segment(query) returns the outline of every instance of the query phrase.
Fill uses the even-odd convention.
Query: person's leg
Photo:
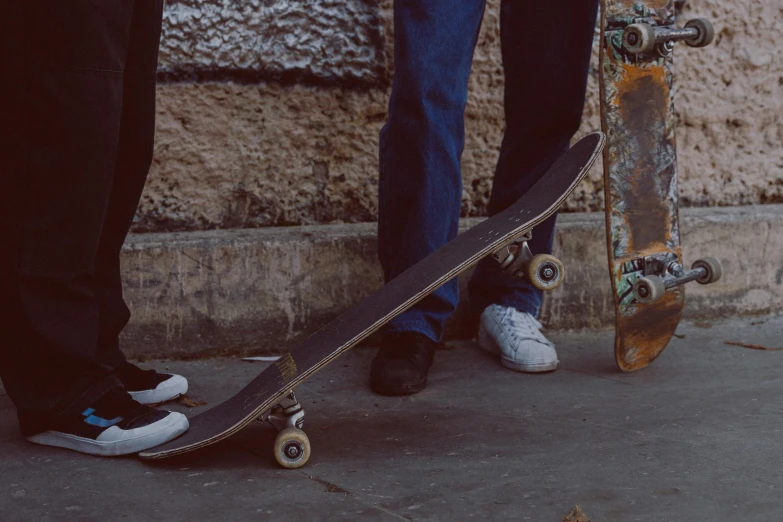
[[[596,18],[598,0],[578,2],[559,0],[547,2],[503,0],[501,7],[501,36],[505,81],[505,105],[506,127],[488,209],[490,216],[502,211],[526,192],[568,147],[581,122]],[[512,307],[537,317],[543,294],[526,281],[505,276],[493,260],[485,259],[479,265],[469,285],[471,302],[479,311],[492,304]],[[553,216],[534,229],[530,247],[534,254],[551,253],[556,216]]]
[[[23,4],[21,0],[0,2],[0,71],[3,71],[3,81],[0,81],[0,303],[5,303],[0,318],[0,374],[9,361],[11,338],[20,322],[17,308],[10,306],[10,299],[13,294],[15,269],[19,238],[18,228],[18,217],[21,207],[18,195],[24,172],[25,154],[20,130],[25,119],[18,94],[23,90],[22,82],[24,57],[23,28]]]
[[[460,160],[464,144],[464,114],[472,56],[483,16],[485,0],[458,0],[447,2],[396,0],[394,4],[395,70],[387,122],[380,134],[379,166],[380,174],[379,199],[379,256],[387,282],[442,246],[457,235],[462,191]],[[396,395],[415,393],[426,387],[427,373],[433,361],[435,343],[441,339],[445,322],[454,310],[458,300],[458,285],[455,278],[407,311],[394,318],[386,327],[382,346],[372,363],[371,388],[379,394]]]
[[[17,98],[25,117],[16,137],[25,156],[22,179],[3,200],[16,204],[15,231],[18,236],[15,265],[6,276],[10,279],[11,307],[18,312],[20,322],[15,342],[3,347],[10,352],[9,363],[3,366],[3,381],[18,410],[24,431],[38,419],[67,407],[80,395],[99,395],[121,383],[95,360],[98,324],[92,268],[114,166],[122,93],[122,72],[132,4],[113,2],[100,8],[88,1],[71,2],[10,0],[22,3],[20,35],[24,56]],[[107,24],[117,33],[116,38],[107,37]]]
[[[379,239],[379,256],[387,282],[452,239],[457,236],[462,190],[460,159],[464,144],[464,113],[472,57],[484,11],[484,0],[459,0],[451,2],[438,2],[414,0],[396,0],[394,4],[394,76],[387,123],[380,134]],[[458,299],[458,281],[453,280],[389,323],[386,332],[418,332],[437,342],[441,338],[445,321],[454,310]]]
[[[134,218],[152,160],[155,124],[155,103],[157,60],[161,29],[163,0],[136,1],[132,14],[129,42],[123,80],[122,105],[114,176],[94,265],[95,273],[96,295],[99,307],[99,319],[98,358],[102,363],[115,367],[126,360],[119,348],[118,336],[130,318],[130,312],[123,300],[120,267],[120,252]]]
[[[97,3],[86,0],[28,2],[21,0],[6,0],[17,5],[21,28],[18,38],[24,56],[13,100],[22,107],[22,125],[13,139],[23,152],[24,162],[13,162],[13,168],[23,170],[9,193],[2,195],[2,206],[13,206],[15,215],[7,221],[15,239],[12,252],[5,253],[13,264],[2,274],[5,303],[13,310],[16,324],[4,322],[1,342],[3,383],[16,406],[23,434],[31,441],[105,455],[129,452],[145,444],[158,444],[176,436],[188,426],[184,416],[142,407],[131,399],[110,367],[99,363],[96,355],[99,323],[94,264],[114,172],[122,106],[123,79],[133,4],[132,0]]]
[[[581,121],[597,11],[598,0],[579,2],[560,0],[545,3],[528,0],[503,0],[501,6],[501,35],[505,80],[505,105],[506,127],[489,206],[490,216],[500,212],[530,189],[567,148]],[[533,372],[556,370],[558,360],[554,345],[540,333],[541,325],[536,321],[544,294],[527,281],[511,278],[503,274],[495,260],[485,259],[478,266],[469,284],[471,304],[482,312],[479,333],[479,345],[484,349],[500,353],[502,365],[518,371]],[[534,254],[551,253],[556,216],[552,216],[534,229],[530,248]]]
[[[180,376],[158,373],[153,370],[143,371],[126,360],[119,346],[119,335],[130,318],[130,312],[123,298],[121,277],[120,252],[134,217],[152,161],[155,125],[156,74],[162,21],[163,0],[135,1],[132,16],[128,49],[123,78],[122,109],[115,171],[106,213],[95,260],[95,288],[99,312],[99,332],[96,356],[100,362],[116,369],[117,375],[133,398],[145,404],[155,404],[175,398],[187,392],[187,380]]]

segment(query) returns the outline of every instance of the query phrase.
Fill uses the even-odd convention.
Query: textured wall
[[[285,0],[172,0],[166,6],[159,68],[167,78],[192,77],[224,78],[232,75],[243,79],[315,80],[377,84],[383,80],[385,72],[385,57],[378,9],[374,2],[359,0],[310,0],[306,2]]]
[[[168,3],[161,56],[162,83],[159,88],[158,129],[155,162],[136,221],[135,231],[168,230],[368,221],[375,220],[377,208],[377,136],[386,116],[392,52],[391,0],[314,1],[305,3],[280,0],[184,0]],[[783,38],[783,4],[778,0],[755,2],[690,0],[679,22],[694,16],[710,16],[717,29],[716,41],[706,49],[677,48],[675,59],[682,203],[691,206],[783,202],[783,52],[778,42]],[[499,53],[498,0],[490,0],[475,56],[466,117],[467,140],[463,157],[463,215],[483,215],[503,127],[501,58]],[[596,210],[604,204],[600,166],[568,201],[568,210]],[[600,127],[595,70],[591,75],[582,133]]]

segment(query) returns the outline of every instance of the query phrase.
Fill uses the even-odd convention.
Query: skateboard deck
[[[720,268],[712,258],[694,265],[705,270],[698,273],[683,269],[678,212],[678,179],[672,82],[673,78],[672,50],[675,41],[682,40],[694,48],[706,45],[712,40],[712,26],[705,20],[697,19],[688,23],[685,29],[674,29],[674,0],[601,0],[600,88],[602,127],[607,139],[604,155],[604,182],[608,256],[616,313],[615,359],[623,371],[634,371],[645,367],[658,357],[667,345],[681,319],[685,297],[683,283],[692,280],[707,283],[717,279]]]
[[[190,428],[184,435],[168,443],[141,453],[143,459],[158,459],[175,456],[204,447],[229,437],[256,419],[268,414],[279,422],[273,422],[281,431],[275,446],[275,456],[284,467],[298,467],[309,457],[309,443],[300,429],[302,412],[293,395],[293,389],[305,380],[377,330],[394,317],[486,256],[491,255],[505,267],[509,263],[520,266],[506,254],[528,250],[525,244],[513,243],[520,236],[525,237],[533,227],[554,213],[584,177],[603,147],[605,137],[600,133],[593,133],[583,138],[561,157],[524,196],[507,209],[468,230],[397,277],[284,354],[230,399],[190,419]],[[539,274],[545,282],[551,279],[558,267],[544,262]],[[529,264],[519,272],[529,272]]]

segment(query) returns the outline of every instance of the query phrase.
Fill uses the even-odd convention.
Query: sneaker
[[[372,362],[371,377],[371,389],[378,394],[395,396],[413,394],[425,389],[427,382],[427,373],[433,362],[436,343],[423,334],[412,332],[398,332],[385,335],[378,353]]]
[[[56,419],[49,430],[26,437],[28,441],[39,444],[65,448],[88,454],[102,456],[115,456],[137,453],[171,441],[186,431],[189,427],[188,420],[183,414],[150,408],[135,401],[120,387],[111,390],[89,407],[78,413]]]
[[[142,404],[153,405],[172,400],[186,393],[188,389],[188,381],[180,375],[159,373],[154,370],[143,370],[129,362],[125,362],[116,369],[116,373],[124,385],[126,390],[134,400]]]
[[[489,305],[481,315],[478,339],[480,347],[490,352],[501,354],[501,362],[503,366],[516,371],[534,373],[552,371],[556,369],[559,361],[553,343],[546,339],[540,331],[542,326],[531,314],[519,311],[514,308],[497,305]]]

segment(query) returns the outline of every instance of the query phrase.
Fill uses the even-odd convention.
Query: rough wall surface
[[[201,76],[222,78],[233,75],[243,79],[319,80],[376,84],[383,80],[385,73],[385,56],[380,31],[379,11],[373,0],[311,0],[304,2],[285,0],[169,0],[165,10],[159,69],[169,78]]]
[[[377,209],[377,137],[386,115],[392,52],[391,0],[316,1],[303,4],[282,0],[183,0],[168,3],[161,58],[162,82],[159,88],[158,131],[154,166],[135,223],[135,231],[188,230],[375,220]],[[678,22],[697,16],[711,17],[718,37],[709,48],[694,50],[681,45],[675,53],[681,202],[686,206],[731,205],[783,202],[783,52],[778,42],[783,38],[783,4],[778,0],[755,2],[693,0],[686,4]],[[484,215],[504,123],[502,104],[503,76],[499,49],[498,0],[490,0],[474,59],[466,117],[466,145],[462,160],[464,185],[462,211],[465,216]],[[602,171],[597,167],[565,206],[573,212],[603,208]],[[600,127],[596,72],[592,69],[581,134]]]

